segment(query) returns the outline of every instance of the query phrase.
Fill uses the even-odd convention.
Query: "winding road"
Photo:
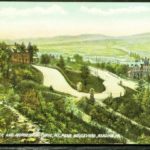
[[[111,95],[112,95],[113,98],[119,97],[121,95],[122,97],[125,93],[125,89],[121,86],[119,85],[121,80],[122,84],[123,85],[130,88],[135,90],[137,85],[136,84],[135,82],[121,78],[118,76],[105,70],[97,69],[93,67],[89,67],[91,74],[95,75],[93,76],[98,76],[105,81],[103,83],[105,87],[105,91],[101,93],[98,93],[94,95],[95,99],[103,101],[105,99]],[[43,84],[48,87],[51,86],[56,90],[62,92],[75,96],[80,98],[84,96],[88,97],[90,96],[89,93],[78,92],[78,91],[72,88],[61,73],[56,69],[45,67],[41,66],[33,65],[35,68],[42,72],[44,79]]]

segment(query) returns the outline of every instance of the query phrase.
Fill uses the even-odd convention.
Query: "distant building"
[[[138,79],[149,76],[150,74],[150,70],[149,59],[147,58],[144,59],[143,58],[140,64],[140,65],[135,64],[135,65],[130,66],[130,68],[128,72],[128,77],[133,78],[137,78]]]
[[[25,64],[30,64],[30,56],[29,52],[12,52],[11,57],[11,62],[14,64],[20,64],[18,63]]]

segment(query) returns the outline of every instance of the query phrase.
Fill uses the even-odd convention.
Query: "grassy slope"
[[[89,76],[88,81],[87,87],[84,89],[84,92],[89,92],[90,88],[94,88],[95,90],[95,92],[99,93],[105,90],[105,88],[103,84],[103,80],[99,78],[99,79],[94,76]],[[68,70],[67,69],[66,74],[71,81],[76,85],[77,85],[77,83],[82,81],[80,73],[74,71]]]
[[[146,33],[142,34],[139,34],[130,36],[122,37],[120,39],[121,41],[120,46],[128,49],[134,52],[138,51],[143,52],[149,52],[150,48],[149,50],[150,44],[150,33]]]
[[[17,65],[19,66],[15,66],[15,68],[16,72],[20,72],[17,76],[17,81],[22,82],[23,79],[26,80],[26,85],[29,84],[28,79],[26,79],[25,74],[26,74],[25,70],[32,72],[32,76],[34,76],[34,78],[30,78],[35,84],[36,85],[34,89],[35,91],[39,91],[42,95],[40,96],[42,97],[40,101],[45,113],[43,113],[40,109],[40,107],[36,108],[37,107],[32,107],[33,103],[30,101],[27,102],[24,98],[24,97],[20,96],[21,98],[17,107],[15,108],[17,109],[23,114],[33,121],[33,122],[36,121],[38,125],[41,125],[46,133],[54,133],[61,130],[63,134],[64,133],[93,133],[97,134],[101,133],[105,133],[105,130],[99,129],[88,124],[84,122],[80,119],[74,116],[66,111],[66,106],[65,102],[67,97],[65,95],[61,95],[52,91],[51,91],[47,88],[42,86],[38,80],[42,81],[42,76],[40,72],[29,66],[23,65],[21,66]],[[101,139],[71,139],[66,139],[64,138],[58,141],[57,142],[57,138],[51,139],[52,138],[49,139],[51,143],[102,143],[117,143],[121,141],[118,139],[105,138]],[[17,88],[18,94],[22,95],[26,94],[26,92],[30,91],[30,87],[32,89],[32,87],[31,87],[20,86],[23,88]],[[21,141],[17,139],[13,138],[13,140],[7,139],[1,139],[0,137],[0,143],[19,143],[19,145]],[[21,90],[24,89],[25,93]],[[14,99],[15,103],[16,99]],[[38,96],[37,94],[36,97]]]

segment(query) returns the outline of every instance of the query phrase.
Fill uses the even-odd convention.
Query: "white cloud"
[[[94,7],[90,7],[82,6],[80,7],[80,11],[81,11],[85,13],[97,15],[102,15],[106,16],[109,15],[124,14],[129,14],[133,13],[135,14],[137,13],[150,12],[150,8],[143,6],[128,7],[124,8],[118,8],[114,9],[116,8],[108,9],[103,9]]]
[[[0,10],[0,16],[23,16],[38,15],[43,15],[58,14],[63,14],[61,15],[67,14],[66,10],[60,6],[58,5],[53,5],[51,6],[46,8],[42,7],[27,8],[23,9],[15,8],[14,7],[2,8]]]

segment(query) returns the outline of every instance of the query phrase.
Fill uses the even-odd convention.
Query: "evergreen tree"
[[[21,52],[25,52],[26,48],[25,44],[22,42],[22,44],[20,46],[20,50]]]
[[[59,61],[57,64],[57,66],[64,70],[65,70],[65,64],[64,59],[61,55]]]
[[[144,91],[145,87],[145,84],[143,79],[140,79],[138,82],[138,88],[137,89],[139,92]]]
[[[143,110],[146,111],[149,109],[150,109],[150,105],[149,107],[150,103],[150,95],[149,97],[150,92],[149,89],[145,89],[144,93],[143,94],[142,102],[141,102]]]
[[[27,47],[28,51],[30,55],[30,62],[32,63],[33,62],[33,58],[34,54],[36,54],[38,51],[38,49],[36,45],[32,45],[29,41],[29,43]]]
[[[76,54],[73,56],[76,62],[78,63],[82,63],[83,61],[82,55],[81,57],[79,54]]]
[[[90,72],[88,66],[84,65],[81,67],[81,78],[85,87],[86,87],[88,82],[88,78],[90,74]]]
[[[90,92],[90,100],[93,105],[95,102],[94,94],[94,90],[95,89],[91,88],[89,94]]]
[[[8,78],[9,78],[9,74],[10,76],[9,72],[11,64],[10,60],[11,62],[11,50],[8,45],[4,42],[2,43],[0,43],[0,66],[3,77]]]

